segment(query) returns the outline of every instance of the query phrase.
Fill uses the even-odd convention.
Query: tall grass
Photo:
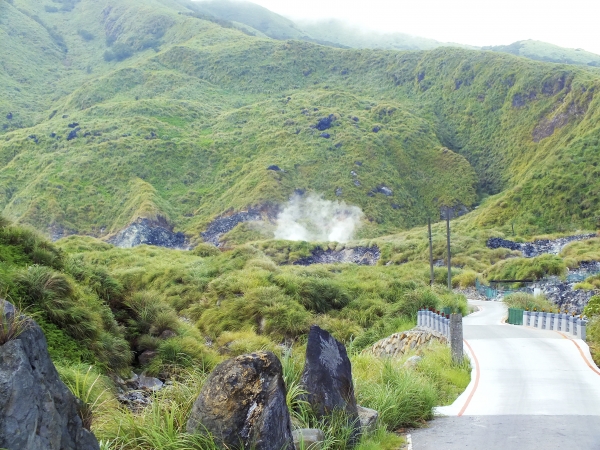
[[[8,303],[4,300],[0,299],[0,346],[5,344],[10,341],[14,340],[30,327],[32,323],[31,319],[23,314],[18,308],[10,307]]]
[[[542,311],[553,311],[557,310],[557,306],[549,301],[542,295],[535,296],[527,293],[517,292],[516,293],[510,294],[504,297],[504,302],[508,307],[533,311],[533,310]]]

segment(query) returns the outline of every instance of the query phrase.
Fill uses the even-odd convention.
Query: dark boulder
[[[320,137],[327,139],[328,139],[332,136],[328,133],[321,133]]]
[[[187,426],[188,433],[204,432],[208,431],[229,448],[251,448],[257,450],[294,450],[290,417],[286,402],[286,394],[281,363],[272,352],[258,352],[230,359],[218,365],[210,375],[193,407]]]
[[[30,135],[27,137],[37,144],[39,143],[39,140],[37,136],[33,134],[31,135]]]
[[[68,127],[71,128],[75,128],[79,126],[79,123],[75,122],[68,124]]]
[[[267,170],[276,171],[282,171],[282,170],[279,166],[275,165],[271,165],[267,167]]]
[[[77,138],[77,133],[81,130],[78,127],[74,129],[68,134],[67,139],[69,141],[73,139]]]
[[[10,112],[6,115],[6,119],[8,120],[12,120],[13,119],[13,115],[12,112]]]
[[[31,450],[96,450],[100,447],[93,434],[84,427],[79,415],[80,402],[61,381],[48,352],[45,336],[40,328],[35,322],[31,321],[25,331],[14,339],[0,346],[0,448]],[[0,314],[4,315],[4,321],[14,317],[14,309],[11,304],[0,299]]]
[[[320,419],[329,417],[336,411],[342,411],[346,413],[350,422],[354,425],[353,439],[357,437],[360,432],[360,426],[357,407],[352,378],[351,365],[344,345],[337,341],[331,334],[313,324],[309,333],[306,354],[306,361],[301,380],[301,384],[306,391],[306,399]]]
[[[324,131],[330,128],[336,119],[335,115],[331,114],[329,116],[321,118],[317,123],[315,127],[316,127],[316,129],[320,131]]]
[[[372,130],[374,133],[378,133],[381,129],[382,128],[378,126],[375,126],[375,128],[374,126]]]
[[[159,220],[157,221],[139,217],[136,221],[120,231],[115,235],[108,239],[108,242],[120,248],[131,248],[140,245],[151,245],[169,248],[182,249],[188,248],[188,244],[186,236],[181,232],[174,232],[170,226],[164,221]]]

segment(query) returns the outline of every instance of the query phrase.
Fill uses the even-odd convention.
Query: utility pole
[[[431,219],[429,216],[428,221],[428,229],[429,247],[429,251],[430,273],[430,286],[433,286],[434,282],[434,270],[433,261],[432,240]]]
[[[447,207],[446,210],[447,233],[447,253],[448,287],[450,291],[452,288],[451,277],[451,256],[450,233],[450,217],[451,211],[449,207]]]

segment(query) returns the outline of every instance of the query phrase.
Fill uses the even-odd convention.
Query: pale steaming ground
[[[296,241],[332,241],[344,243],[352,239],[354,233],[360,226],[363,213],[359,207],[347,205],[343,202],[335,202],[327,200],[315,195],[304,197],[296,195],[292,197],[288,204],[278,216],[276,223],[275,238]]]

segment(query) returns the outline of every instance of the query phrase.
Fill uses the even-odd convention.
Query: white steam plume
[[[360,227],[363,214],[360,208],[356,206],[349,206],[342,202],[329,201],[313,194],[306,197],[298,195],[293,196],[286,207],[279,213],[276,223],[275,238],[296,241],[302,240],[307,241],[332,241],[344,243],[352,239],[354,232]]]

